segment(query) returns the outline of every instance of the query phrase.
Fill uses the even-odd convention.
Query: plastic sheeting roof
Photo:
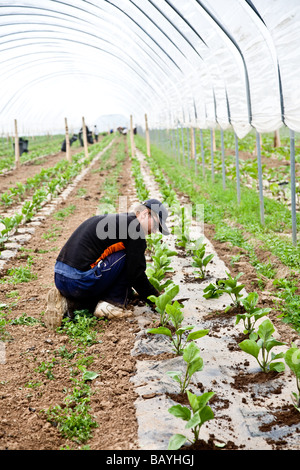
[[[150,127],[171,127],[181,124],[205,128],[219,126],[224,129],[232,126],[239,137],[244,137],[253,127],[260,132],[271,132],[284,124],[294,131],[300,131],[300,0],[63,0],[0,0],[0,51],[1,73],[0,102],[0,131],[11,129],[15,118],[23,129],[50,131],[62,127],[66,116],[70,124],[81,126],[81,117],[85,116],[86,122],[91,122],[101,115],[115,113],[133,116],[134,122],[143,126],[146,112]]]

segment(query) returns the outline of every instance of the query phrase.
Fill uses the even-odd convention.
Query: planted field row
[[[54,136],[49,135],[45,136],[36,136],[28,138],[28,150],[20,156],[20,160],[21,164],[32,161],[35,159],[44,157],[45,156],[53,155],[60,152],[62,143],[64,139],[64,135],[56,135]],[[14,139],[10,137],[6,138],[0,138],[0,173],[8,170],[14,168],[14,158],[15,154],[14,143]]]
[[[233,272],[238,272],[238,268],[246,263],[252,268],[249,278],[249,283],[258,287],[278,299],[277,308],[284,321],[290,322],[299,331],[299,282],[300,254],[299,247],[293,246],[290,236],[291,226],[291,213],[284,205],[265,197],[265,208],[266,226],[260,224],[258,195],[255,191],[243,187],[241,194],[241,203],[237,204],[234,185],[228,186],[225,192],[220,182],[213,184],[186,168],[179,172],[178,167],[174,168],[174,160],[167,155],[154,147],[152,151],[152,158],[159,165],[162,178],[171,183],[177,191],[186,195],[194,207],[202,204],[204,208],[204,221],[206,229],[215,245],[229,263]],[[144,148],[141,142],[136,139],[137,144]]]
[[[285,347],[278,346],[284,353],[290,344],[290,332],[297,338],[296,333],[278,320],[273,298],[263,303],[264,292],[249,287],[249,271],[245,271],[244,277],[227,268],[208,239],[199,240],[199,227],[186,209],[190,202],[185,191],[178,192],[154,159],[146,159],[137,150],[135,159],[123,159],[128,149],[118,140],[85,175],[80,184],[57,208],[57,212],[48,216],[14,261],[15,273],[3,272],[0,302],[0,333],[6,349],[6,362],[0,364],[2,403],[1,412],[0,447],[8,449],[167,449],[168,445],[184,447],[186,440],[199,440],[202,448],[218,449],[281,448],[286,440],[288,448],[293,448],[298,425],[292,410],[290,392],[297,393],[295,378],[287,365],[284,372],[258,372],[258,365],[252,355],[241,357],[242,351],[239,345],[245,338],[242,317],[237,323],[237,312],[231,304],[235,300],[241,304],[254,289],[259,296],[252,296],[252,308],[269,309],[268,316],[276,328],[276,336],[284,334]],[[148,276],[161,292],[161,298],[154,299],[156,311],[141,305],[132,305],[132,317],[115,321],[99,320],[83,311],[78,311],[73,322],[66,321],[57,332],[50,332],[42,325],[46,294],[53,283],[53,266],[60,247],[81,221],[105,208],[118,210],[117,203],[120,196],[126,196],[131,204],[147,197],[163,198],[170,208],[170,223],[175,233],[164,239],[157,235],[149,238]],[[277,429],[274,423],[279,412],[294,419],[294,424]],[[33,276],[24,280],[17,277],[26,266]],[[212,289],[204,290],[211,285],[220,292],[215,296],[203,297]],[[184,394],[191,402],[177,402]],[[131,187],[131,172],[137,186]],[[259,319],[254,329],[265,320],[265,316]],[[285,362],[285,358],[270,363]],[[181,394],[180,388],[189,390]]]
[[[53,168],[49,168],[40,172],[33,177],[27,179],[26,184],[18,183],[7,192],[1,194],[1,203],[5,206],[15,205],[23,200],[29,192],[33,193],[31,197],[26,199],[22,204],[6,213],[4,212],[0,213],[0,248],[5,249],[5,244],[20,225],[30,221],[41,207],[62,192],[65,187],[78,175],[83,168],[88,166],[97,153],[106,146],[111,139],[111,135],[107,139],[103,139],[99,144],[89,148],[89,154],[88,158],[84,158],[84,151],[73,157],[72,162],[68,162],[63,160],[56,164]]]
[[[155,136],[155,142],[164,149],[164,151],[176,157],[177,161],[201,173],[204,177],[213,179],[219,176],[222,178],[223,189],[230,180],[237,181],[237,170],[239,174],[240,182],[254,189],[259,190],[259,171],[257,153],[257,144],[255,136],[252,132],[237,142],[232,131],[221,131],[197,130],[188,128],[180,130],[174,130],[167,133],[162,131],[163,135],[159,138]],[[291,201],[291,191],[290,142],[288,136],[283,133],[280,146],[274,147],[274,136],[266,134],[261,137],[261,160],[262,182],[265,195],[285,203],[290,207]],[[299,169],[300,162],[299,141],[296,141],[295,163],[296,181],[296,203],[299,208]]]
[[[153,173],[160,185],[161,196],[171,202],[172,224],[175,235],[175,248],[173,237],[165,244],[159,235],[152,236],[148,243],[152,249],[152,260],[147,270],[152,283],[163,293],[158,297],[153,299],[160,318],[157,325],[147,330],[147,334],[156,336],[160,339],[143,339],[142,334],[134,350],[138,363],[135,382],[140,388],[141,399],[137,403],[137,411],[141,426],[148,426],[148,437],[143,436],[145,446],[156,449],[168,443],[169,449],[177,449],[189,441],[197,448],[268,448],[271,444],[279,449],[287,434],[294,433],[287,420],[281,431],[274,431],[271,426],[263,433],[259,427],[267,416],[271,418],[278,408],[285,409],[290,392],[292,380],[294,389],[292,399],[296,408],[290,405],[286,414],[299,423],[300,417],[296,409],[299,405],[299,374],[298,361],[291,362],[291,355],[299,357],[300,351],[290,343],[292,338],[297,340],[298,336],[286,327],[290,341],[284,343],[278,339],[278,332],[268,315],[272,308],[261,306],[260,292],[245,292],[245,285],[239,282],[243,272],[234,277],[224,267],[208,241],[208,253],[205,253],[206,244],[202,240],[190,238],[196,235],[187,218],[183,221],[183,210],[174,191],[170,200],[170,186],[153,161],[149,159]],[[259,403],[259,393],[272,393],[273,387],[281,387],[282,399]],[[179,429],[175,423],[168,418],[167,412],[183,420],[182,430],[188,429],[187,433],[170,434],[172,429]],[[251,360],[242,364],[239,349],[255,357],[262,372],[258,372]],[[198,442],[201,426],[209,420],[215,420],[216,424],[206,424],[212,431]],[[228,411],[223,413],[221,419],[231,421],[231,429],[220,423],[218,413],[212,412],[226,407]],[[209,390],[200,395],[197,387],[202,390],[205,383]],[[234,387],[240,390],[231,404]],[[177,389],[167,380],[167,375],[177,383]],[[296,441],[291,438],[290,449],[297,447]],[[286,362],[288,366],[287,377],[282,377]],[[146,319],[139,318],[139,324],[145,328]],[[235,328],[241,338],[240,343],[234,337]],[[172,350],[179,359],[169,359]],[[256,385],[256,394],[252,390],[251,382]],[[288,349],[284,354],[280,349],[284,345]],[[148,356],[148,360],[139,359],[142,354]],[[148,178],[145,186],[152,188]],[[155,427],[150,421],[155,415]],[[272,348],[278,349],[277,354],[273,354]],[[166,359],[154,360],[161,355]],[[180,287],[175,281],[184,283]],[[207,405],[211,399],[214,405]],[[294,375],[294,380],[286,378]],[[200,337],[200,346],[196,344]],[[238,328],[243,323],[243,330]]]

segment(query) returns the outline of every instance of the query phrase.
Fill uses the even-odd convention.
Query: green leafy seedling
[[[167,304],[171,303],[173,299],[179,292],[179,286],[172,283],[166,289],[164,293],[159,296],[156,296],[152,295],[147,298],[156,305],[156,310],[160,315],[160,320],[161,326],[165,326],[168,320],[168,316],[166,312],[166,308]]]
[[[234,307],[239,307],[242,297],[241,291],[245,287],[244,284],[238,284],[238,279],[245,273],[240,273],[234,278],[227,272],[225,274],[229,277],[225,279],[219,279],[216,284],[210,283],[204,290],[203,297],[207,299],[212,298],[217,298],[226,293],[231,297]],[[231,304],[224,309],[226,313],[232,306]]]
[[[202,370],[203,368],[203,360],[200,354],[200,350],[198,346],[192,341],[185,346],[183,353],[183,358],[186,363],[186,371],[168,371],[167,374],[169,376],[180,385],[180,392],[185,393],[191,381],[193,374]]]
[[[238,279],[245,273],[240,273],[235,277],[233,278],[227,271],[226,273],[228,277],[229,278],[222,281],[222,286],[223,292],[229,294],[232,300],[235,307],[239,307],[242,297],[241,290],[245,287],[244,284],[238,284]],[[229,310],[232,306],[228,306],[227,308],[226,306],[225,312]]]
[[[169,279],[166,281],[164,281],[165,276],[165,272],[164,268],[156,269],[152,266],[148,266],[146,270],[146,274],[148,278],[150,283],[160,292],[161,292],[167,288],[171,283],[172,285],[172,281],[173,280]]]
[[[244,334],[251,334],[254,330],[256,321],[266,315],[272,309],[268,308],[260,308],[256,307],[259,297],[256,292],[250,292],[248,296],[242,299],[241,302],[244,307],[246,311],[244,314],[237,314],[236,319],[236,326],[242,319],[244,326]]]
[[[200,330],[190,333],[184,341],[184,334],[188,331],[193,329],[195,327],[193,325],[181,326],[183,319],[183,314],[181,310],[183,306],[176,301],[172,304],[168,304],[166,307],[166,311],[169,317],[169,321],[173,324],[175,331],[174,335],[169,328],[165,327],[152,328],[147,330],[147,333],[154,334],[161,334],[169,337],[174,347],[174,350],[177,355],[183,354],[184,346],[189,342],[203,337],[208,334],[209,330]]]
[[[195,249],[192,256],[193,260],[192,266],[198,268],[198,270],[193,273],[198,277],[202,279],[204,279],[206,275],[207,267],[208,263],[211,261],[214,256],[214,254],[212,254],[205,256],[206,243],[202,243]]]
[[[178,450],[187,441],[194,443],[199,440],[199,435],[202,425],[206,422],[214,418],[214,414],[210,407],[207,404],[210,399],[214,396],[215,392],[207,392],[200,396],[198,396],[188,391],[187,392],[188,398],[191,409],[180,404],[172,406],[167,411],[174,416],[186,421],[185,429],[191,429],[194,437],[193,441],[192,441],[182,434],[175,434],[169,439],[168,450]]]
[[[240,348],[245,352],[255,357],[262,371],[266,373],[270,371],[282,372],[286,368],[283,362],[277,360],[284,357],[284,353],[274,354],[271,350],[273,347],[287,344],[277,340],[271,335],[274,333],[275,329],[271,321],[267,317],[260,325],[257,332],[253,332],[250,336],[250,339],[247,339],[239,343]],[[257,337],[260,338],[256,341]],[[271,351],[271,357],[269,356]]]
[[[297,393],[296,392],[292,392],[292,400],[293,404],[298,411],[300,412],[300,349],[295,346],[297,345],[293,344],[292,344],[291,348],[288,349],[285,354],[284,358],[287,365],[293,373],[294,374],[296,379]]]

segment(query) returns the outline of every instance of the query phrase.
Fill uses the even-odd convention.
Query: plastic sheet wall
[[[149,126],[172,127],[179,123],[204,128],[219,126],[223,129],[232,126],[239,137],[244,137],[253,127],[260,132],[272,131],[284,125],[295,131],[300,131],[300,93],[298,83],[300,72],[300,2],[296,0],[95,0],[88,1],[24,0],[20,3],[2,0],[0,7],[0,51],[1,73],[0,102],[0,130],[12,126],[15,118],[26,127],[37,126],[48,131],[56,127],[67,115],[69,122],[80,121],[83,113],[88,120],[109,112],[135,116],[134,120],[142,125],[145,112],[149,119]]]

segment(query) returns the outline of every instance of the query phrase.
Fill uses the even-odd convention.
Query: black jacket
[[[149,295],[159,295],[158,291],[152,286],[145,273],[146,267],[145,253],[146,247],[145,235],[134,213],[123,213],[121,214],[109,214],[91,217],[85,221],[75,230],[58,255],[57,260],[82,271],[88,271],[100,259],[103,254],[109,253],[111,249],[126,249],[126,264],[128,285],[136,290],[142,299],[146,300]]]

